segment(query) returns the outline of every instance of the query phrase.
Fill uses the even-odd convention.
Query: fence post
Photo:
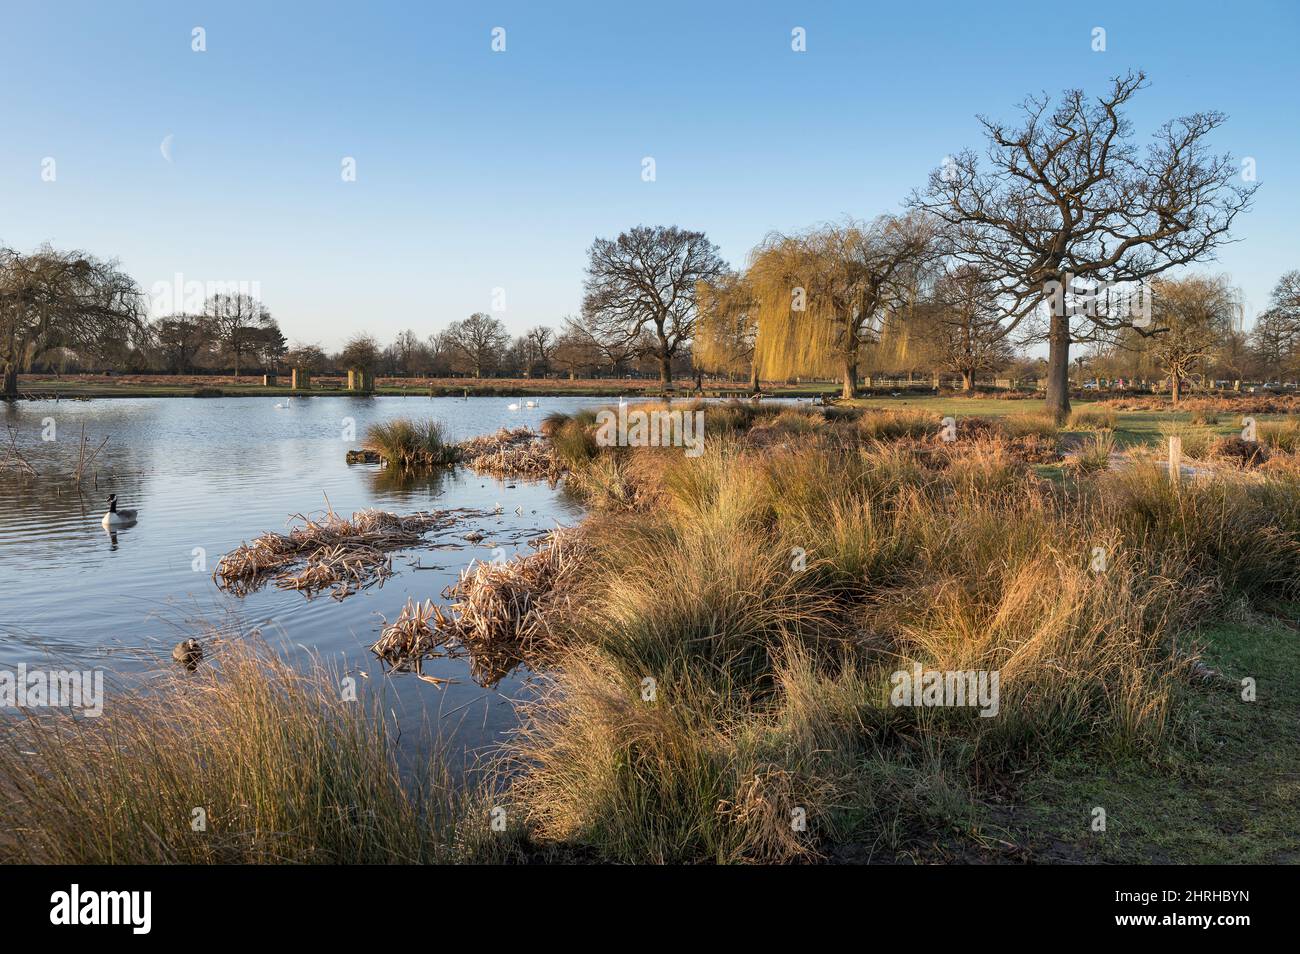
[[[1182,449],[1181,444],[1181,437],[1175,435],[1169,437],[1169,470],[1170,480],[1176,485],[1180,482]]]

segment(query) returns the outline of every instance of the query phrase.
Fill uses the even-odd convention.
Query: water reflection
[[[429,661],[427,673],[450,682],[437,685],[399,674],[389,677],[368,651],[384,622],[396,618],[407,599],[441,601],[442,592],[472,559],[515,556],[528,538],[581,518],[577,503],[544,483],[496,480],[460,468],[406,476],[344,461],[370,422],[403,416],[440,418],[456,440],[509,427],[540,425],[541,409],[509,411],[507,398],[348,398],[323,396],[286,402],[276,398],[134,399],[19,403],[2,407],[0,419],[14,428],[16,445],[41,477],[30,481],[0,470],[0,665],[13,665],[58,646],[63,657],[145,676],[170,662],[170,648],[187,635],[161,607],[187,605],[186,627],[233,612],[258,623],[268,640],[288,652],[303,646],[347,671],[365,673],[369,686],[394,688],[392,707],[399,717],[421,721],[452,713],[470,745],[489,740],[515,724],[510,698],[523,689],[529,673],[518,669],[480,689],[470,659],[450,657]],[[394,576],[343,601],[305,599],[300,593],[269,588],[240,599],[220,595],[211,577],[221,555],[267,531],[284,531],[292,514],[317,515],[328,508],[344,514],[373,507],[400,513],[466,507],[485,512],[472,523],[482,540],[455,539],[456,549],[421,548],[393,553]],[[105,530],[101,523],[108,493],[116,493],[122,507],[140,511],[135,526]],[[82,429],[92,446],[108,441],[78,486],[74,478]],[[609,402],[580,398],[547,400],[547,412]],[[52,420],[56,439],[41,439]]]

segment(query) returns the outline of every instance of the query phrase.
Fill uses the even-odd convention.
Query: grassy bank
[[[1258,641],[1269,681],[1294,657],[1294,630],[1258,608],[1277,610],[1300,593],[1300,471],[1279,461],[1266,473],[1223,475],[1174,488],[1163,470],[1138,458],[1120,470],[1072,470],[1066,482],[1041,480],[1031,462],[1040,435],[1022,419],[988,429],[970,425],[952,445],[935,441],[933,413],[812,413],[745,407],[706,416],[713,440],[694,462],[673,449],[583,451],[572,435],[583,423],[550,422],[574,456],[589,458],[573,479],[597,510],[588,527],[594,550],[544,696],[531,708],[506,760],[516,779],[509,794],[538,843],[568,845],[616,861],[712,861],[817,859],[1135,857],[1181,860],[1287,857],[1296,837],[1273,838],[1297,793],[1255,817],[1245,806],[1279,798],[1275,787],[1240,803],[1234,819],[1271,833],[1240,853],[1212,833],[1179,839],[1184,822],[1153,813],[1157,796],[1190,779],[1203,796],[1246,762],[1284,761],[1272,775],[1281,780],[1300,766],[1294,735],[1279,739],[1277,698],[1267,705],[1240,701],[1234,669],[1215,669],[1236,638]],[[991,719],[971,709],[891,706],[892,675],[917,665],[928,671],[999,671],[1002,705]],[[1143,807],[1113,788],[1110,839],[1090,826],[1105,789],[1083,798],[1091,773],[1146,787]],[[1211,742],[1230,723],[1238,750],[1216,750]]]
[[[1227,456],[1238,421],[1175,419],[1173,425],[1207,430],[1200,476],[1172,484],[1157,455],[1170,419],[1158,411],[1087,407],[1061,429],[1025,402],[975,418],[947,399],[879,408],[876,401],[822,408],[736,404],[703,407],[706,442],[699,458],[675,448],[601,447],[594,412],[547,415],[549,445],[590,510],[562,587],[530,621],[539,688],[521,707],[521,724],[484,777],[459,790],[435,758],[417,782],[400,774],[380,711],[340,701],[336,674],[296,675],[279,662],[239,651],[86,724],[44,719],[7,722],[0,757],[0,849],[5,857],[38,860],[489,861],[537,859],[610,862],[1109,861],[1218,862],[1296,860],[1300,844],[1293,822],[1300,800],[1300,644],[1300,473],[1291,418],[1261,428],[1270,460]],[[896,697],[899,675],[920,671],[998,673],[998,696],[975,705],[931,706]],[[188,828],[193,807],[208,804],[215,837],[196,839]],[[511,590],[516,605],[536,606],[537,593]],[[940,416],[957,417],[945,441]]]

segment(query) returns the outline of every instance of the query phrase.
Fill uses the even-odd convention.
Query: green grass
[[[1204,663],[1224,676],[1212,684],[1191,686],[1184,690],[1176,739],[1163,757],[1102,762],[1082,756],[1057,758],[1016,796],[1016,812],[984,812],[984,823],[1038,859],[1136,863],[1213,864],[1300,863],[1300,720],[1300,631],[1278,619],[1256,618],[1208,626],[1195,635],[1204,644]],[[1094,833],[1089,826],[1093,807],[1107,810],[1107,831]],[[1241,700],[1241,678],[1257,679],[1257,702]]]

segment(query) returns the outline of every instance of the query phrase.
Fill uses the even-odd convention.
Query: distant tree
[[[442,336],[442,342],[452,356],[454,365],[464,370],[470,370],[476,378],[482,377],[484,372],[493,370],[501,360],[510,340],[503,324],[498,320],[484,313],[474,313],[466,319],[452,323]]]
[[[1300,270],[1285,273],[1272,291],[1269,307],[1258,316],[1250,335],[1251,348],[1259,371],[1268,380],[1277,379],[1300,372]]]
[[[531,376],[539,374],[545,376],[550,370],[556,339],[554,330],[545,326],[535,326],[527,331],[524,337],[525,374]]]
[[[81,353],[102,354],[126,348],[132,337],[144,327],[143,299],[136,284],[112,261],[101,260],[80,251],[59,251],[45,245],[27,256],[11,249],[0,249],[0,371],[4,380],[0,398],[17,398],[17,375],[43,353],[55,348],[67,348]]]
[[[357,333],[350,338],[336,358],[336,362],[340,369],[346,371],[356,370],[372,372],[378,364],[381,352],[377,341],[372,335],[365,333]]]
[[[566,319],[566,325],[556,340],[552,353],[552,360],[554,364],[567,373],[570,380],[576,379],[580,373],[596,368],[601,362],[601,352],[589,334],[572,324],[572,319]]]
[[[963,390],[972,390],[977,373],[996,371],[1010,362],[1014,355],[1013,343],[1008,338],[1013,326],[1000,309],[998,284],[973,265],[958,263],[942,273],[936,281],[929,299],[915,317],[918,327],[914,335],[924,343],[938,370],[961,373]]]
[[[325,370],[327,363],[327,357],[319,344],[295,342],[284,355],[283,360],[285,364],[291,368],[297,368],[312,372],[321,372]]]
[[[666,391],[672,384],[672,359],[694,333],[697,314],[695,292],[697,283],[715,278],[726,268],[715,247],[703,233],[678,228],[637,226],[612,239],[597,238],[589,249],[582,311],[589,333],[605,347],[627,346],[632,354],[643,353],[649,346],[658,360],[660,383]]]
[[[272,313],[259,301],[247,293],[218,293],[209,297],[205,302],[202,315],[213,323],[221,348],[233,359],[234,375],[239,377],[244,357],[255,350],[258,341],[263,340],[260,333],[273,327]]]
[[[606,371],[613,376],[625,375],[638,355],[653,347],[652,341],[646,333],[636,338],[629,338],[622,334],[606,334],[599,319],[583,315],[566,317],[565,333],[582,339],[594,357],[591,366],[597,373]]]
[[[1067,91],[1055,108],[1048,97],[1030,97],[1021,105],[1022,121],[1017,127],[981,118],[988,144],[988,168],[973,151],[964,151],[931,174],[927,191],[912,195],[911,205],[936,215],[951,227],[952,253],[999,279],[1006,312],[1015,320],[1049,306],[1047,408],[1061,422],[1069,414],[1069,345],[1132,323],[1131,311],[1097,306],[1098,289],[1141,283],[1173,267],[1207,258],[1226,239],[1236,215],[1248,208],[1255,186],[1236,182],[1238,168],[1230,157],[1210,154],[1205,139],[1227,119],[1221,112],[1197,113],[1164,123],[1145,152],[1138,151],[1122,107],[1146,84],[1143,72],[1114,78],[1108,93],[1092,101],[1080,90]]]
[[[1213,356],[1223,345],[1234,326],[1238,309],[1238,296],[1225,278],[1193,276],[1176,280],[1160,279],[1152,283],[1152,299],[1153,316],[1160,332],[1151,338],[1151,352],[1163,374],[1169,378],[1173,403],[1178,404],[1184,382],[1194,382],[1200,377]]]
[[[154,333],[162,366],[169,371],[180,373],[192,372],[197,366],[199,356],[212,348],[218,338],[212,320],[202,315],[177,314],[158,319],[154,324]]]

